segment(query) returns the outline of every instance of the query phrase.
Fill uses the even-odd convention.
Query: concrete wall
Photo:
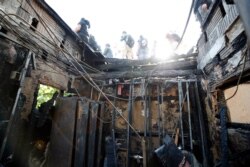
[[[227,106],[229,110],[230,121],[232,122],[243,123],[250,123],[250,109],[249,111],[250,105],[249,101],[250,97],[250,85],[248,84],[240,84],[238,88],[238,90],[234,97],[228,100],[227,102]],[[236,86],[233,87],[228,89],[227,88],[224,92],[225,96],[226,99],[232,96],[234,93],[236,89]]]

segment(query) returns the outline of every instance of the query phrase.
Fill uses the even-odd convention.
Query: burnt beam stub
[[[114,72],[110,72],[94,73],[90,74],[91,77],[95,79],[103,80],[110,79],[122,78],[127,79],[136,78],[143,77],[141,78],[156,77],[165,77],[174,78],[180,76],[186,77],[188,78],[192,78],[197,74],[197,70],[149,70],[145,71],[130,71]]]
[[[31,30],[36,31],[36,30],[38,26],[39,20],[36,18],[32,18],[32,20],[30,28]]]
[[[228,4],[234,4],[234,0],[226,0],[224,1]]]
[[[151,59],[139,60],[119,59],[113,58],[105,59],[105,64],[100,65],[96,66],[96,68],[102,71],[124,71],[133,69],[134,70],[141,70],[160,69],[196,69],[197,63],[196,61],[197,53],[191,53],[193,54],[175,55],[168,60],[165,61],[160,63],[160,60],[149,58]]]
[[[45,60],[47,60],[48,54],[48,52],[44,50],[43,50],[42,54],[42,58]]]
[[[7,29],[3,28],[5,27],[0,26],[0,33],[7,34],[8,30],[7,32]]]
[[[64,48],[65,40],[62,40],[60,44],[60,48],[64,49],[62,48]]]

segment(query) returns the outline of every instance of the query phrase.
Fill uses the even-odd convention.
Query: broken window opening
[[[39,109],[37,108],[41,107],[41,105],[49,100],[54,96],[52,95],[56,93],[54,92],[59,92],[59,90],[53,87],[44,85],[42,84],[40,84],[39,87],[38,95],[37,100],[36,108]]]
[[[64,49],[65,40],[62,40],[60,44],[60,48]]]
[[[219,6],[220,9],[222,14],[222,17],[225,17],[226,13],[225,9],[224,8],[222,2]]]
[[[33,18],[32,21],[30,28],[31,30],[36,31],[39,21],[35,18]]]
[[[0,32],[4,34],[7,34],[8,31],[4,28],[5,27],[0,26]]]
[[[50,137],[52,126],[52,120],[55,109],[55,103],[57,98],[59,94],[59,90],[53,87],[41,84],[39,84],[34,94],[35,98],[33,104],[33,106],[37,106],[31,111],[30,120],[30,128],[29,126],[30,137],[26,139],[28,143],[33,143],[32,146],[27,152],[29,152],[29,159],[36,159],[38,158],[38,154],[36,153],[40,152],[41,154],[39,158],[46,158],[47,154],[46,149],[47,151],[50,141]],[[35,162],[31,161],[29,161],[29,166],[34,166]],[[42,163],[42,161],[39,161],[35,163]]]
[[[45,60],[47,60],[48,54],[48,52],[44,50],[43,49],[42,58]]]

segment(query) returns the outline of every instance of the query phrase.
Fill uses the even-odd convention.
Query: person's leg
[[[132,47],[131,49],[128,45],[127,48],[127,59],[133,59],[133,54]]]

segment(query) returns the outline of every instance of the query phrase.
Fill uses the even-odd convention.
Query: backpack
[[[131,38],[133,37],[129,35],[126,43],[130,48],[133,48],[134,44],[135,43],[133,38]]]

